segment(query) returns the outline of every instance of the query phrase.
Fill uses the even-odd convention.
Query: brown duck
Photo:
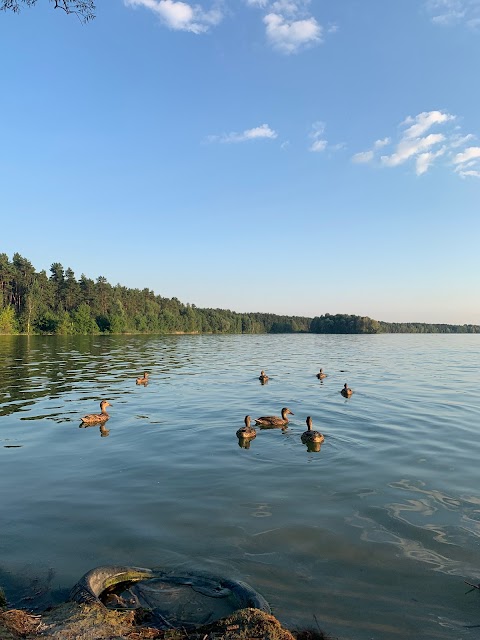
[[[353,394],[352,389],[347,386],[347,382],[346,384],[345,382],[344,387],[341,391],[341,394],[345,397],[349,397]]]
[[[277,416],[266,416],[255,419],[255,423],[263,426],[270,427],[282,427],[288,425],[288,421],[287,414],[294,415],[289,408],[282,408],[281,413],[281,418]]]
[[[136,384],[139,385],[144,385],[148,384],[148,372],[144,372],[144,373],[143,377],[140,377],[136,379]]]
[[[252,439],[256,437],[256,431],[251,425],[251,419],[248,414],[245,418],[245,426],[237,430],[236,434],[238,438],[243,439]]]
[[[318,374],[316,374],[316,377],[319,379],[323,379],[327,377],[327,374],[324,373],[322,368],[320,368],[320,370]]]
[[[82,424],[96,424],[107,421],[110,416],[105,410],[106,406],[111,406],[109,402],[105,400],[100,401],[101,414],[88,414],[82,417]]]
[[[262,370],[260,376],[259,375],[259,379],[261,382],[265,382],[269,380],[268,374],[267,376],[264,371],[265,370]]]
[[[322,443],[324,440],[324,436],[319,432],[312,429],[312,419],[309,415],[306,420],[307,427],[307,431],[304,432],[301,437],[302,443]]]

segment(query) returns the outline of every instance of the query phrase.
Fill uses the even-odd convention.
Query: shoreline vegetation
[[[49,607],[40,613],[36,613],[23,609],[9,608],[4,592],[0,586],[0,640],[11,640],[47,638],[54,640],[142,640],[152,639],[169,640],[335,640],[318,627],[317,616],[313,616],[318,628],[313,627],[300,630],[289,630],[282,625],[276,617],[258,609],[248,608],[238,610],[228,616],[198,628],[186,629],[182,626],[161,629],[157,626],[154,612],[147,609],[123,610],[110,609],[99,603],[81,604],[70,601]]]
[[[417,323],[390,323],[356,315],[340,314],[326,314],[312,318],[264,313],[240,313],[224,309],[200,308],[188,303],[184,304],[176,298],[165,298],[148,289],[132,289],[119,284],[112,285],[101,275],[94,281],[83,274],[78,280],[71,268],[64,269],[60,263],[52,263],[49,274],[44,270],[37,272],[31,262],[16,252],[11,261],[4,252],[0,257],[0,334],[58,335],[143,334],[249,334],[302,333],[335,334],[421,333],[480,333],[480,325],[467,324],[461,325]]]
[[[273,616],[257,609],[242,609],[227,617],[206,626],[191,630],[176,628],[161,631],[149,622],[149,611],[115,611],[96,604],[82,605],[76,603],[68,602],[52,608],[40,614],[34,614],[18,609],[0,609],[0,639],[5,640],[48,638],[56,640],[141,640],[153,639],[168,640],[334,640],[321,630],[307,629],[300,631],[289,631]]]

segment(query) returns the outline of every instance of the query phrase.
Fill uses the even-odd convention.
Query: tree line
[[[311,333],[360,334],[393,333],[480,333],[480,326],[471,324],[458,325],[421,323],[412,322],[408,323],[391,323],[382,321],[378,321],[368,317],[363,317],[354,315],[342,314],[331,315],[327,314],[312,319],[310,329]]]
[[[102,275],[93,280],[82,274],[78,280],[71,268],[64,269],[61,263],[56,262],[51,265],[49,274],[44,270],[37,272],[29,260],[15,253],[11,262],[6,254],[0,254],[0,333],[55,334],[142,333],[251,333],[308,332],[310,324],[310,318],[295,317],[256,313],[238,313],[227,310],[198,308],[194,305],[181,303],[177,298],[165,298],[148,289],[131,289],[118,284],[113,286]]]
[[[239,313],[227,310],[198,307],[180,302],[177,298],[165,298],[148,289],[132,289],[118,284],[113,286],[102,275],[92,280],[83,274],[77,279],[71,267],[66,269],[57,261],[51,265],[49,274],[44,270],[37,272],[29,260],[15,252],[12,260],[5,254],[0,254],[0,334],[55,334],[59,335],[125,333],[235,333],[239,334],[280,333],[372,333],[403,332],[480,332],[478,325],[443,325],[391,323],[380,322],[367,317],[341,314],[333,315],[328,314],[313,318],[262,313]]]

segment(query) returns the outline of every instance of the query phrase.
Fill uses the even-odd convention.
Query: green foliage
[[[59,319],[58,318],[53,311],[48,310],[40,316],[39,316],[35,324],[35,328],[38,332],[43,333],[51,334],[56,333],[56,330],[59,323]]]
[[[17,332],[17,324],[14,307],[10,305],[0,309],[0,334],[12,334]]]
[[[476,325],[458,325],[436,324],[414,323],[389,323],[377,321],[370,318],[344,314],[338,314],[334,315],[326,314],[312,320],[310,327],[311,333],[336,334],[361,334],[384,333],[480,333],[480,326]]]
[[[85,303],[81,303],[72,313],[73,334],[94,334],[99,332],[98,326],[92,317],[89,305]]]
[[[45,271],[36,272],[31,263],[16,252],[11,262],[6,254],[0,254],[0,333],[40,333],[60,335],[110,333],[157,333],[162,334],[187,333],[339,333],[422,332],[480,332],[480,327],[472,325],[439,325],[384,323],[365,317],[341,314],[320,316],[313,319],[261,313],[240,313],[219,309],[202,309],[190,304],[183,304],[176,298],[164,298],[147,289],[129,289],[118,284],[113,287],[102,275],[94,281],[82,274],[78,282],[71,268],[64,269],[60,263],[53,263],[48,277]]]

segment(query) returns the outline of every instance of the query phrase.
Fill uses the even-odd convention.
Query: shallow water
[[[0,336],[0,579],[12,604],[35,608],[65,597],[70,587],[88,570],[101,564],[128,564],[151,567],[200,569],[247,581],[267,598],[279,620],[290,626],[316,626],[316,620],[325,631],[349,640],[415,638],[477,638],[480,628],[480,591],[469,592],[463,581],[480,582],[480,448],[479,335],[426,335],[358,336],[282,335],[270,336],[138,336],[52,337]],[[287,430],[259,430],[249,449],[240,448],[235,433],[246,415],[278,414],[284,405],[294,412]],[[102,397],[112,402],[106,427],[79,428],[81,415],[97,411]],[[300,440],[308,414],[326,439],[319,452],[309,452]],[[355,390],[351,399],[344,399],[339,392],[345,381]],[[134,378],[149,370],[150,384],[137,387]],[[262,368],[271,376],[263,387],[257,378]],[[321,382],[314,377],[321,365],[329,376]]]

